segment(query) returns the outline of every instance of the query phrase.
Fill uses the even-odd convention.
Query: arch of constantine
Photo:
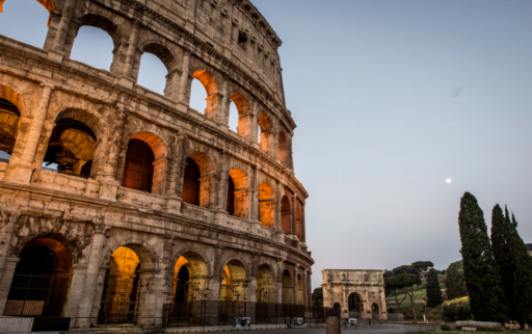
[[[237,316],[251,316],[255,322],[282,315],[274,305],[310,306],[311,257],[305,241],[305,210],[306,190],[293,173],[291,143],[296,125],[285,105],[278,51],[281,42],[266,20],[248,0],[41,0],[34,3],[49,10],[48,32],[43,48],[36,48],[0,35],[0,315],[70,317],[70,327],[79,329],[118,324],[131,324],[146,328],[156,328],[185,319],[190,322],[201,313],[204,322],[216,323]],[[80,27],[90,26],[106,32],[114,43],[110,69],[99,70],[69,57]],[[146,52],[158,57],[167,70],[163,95],[137,84],[141,56]],[[205,110],[195,110],[189,106],[192,85],[196,80],[203,88]],[[228,125],[230,104],[238,110],[237,128],[233,131]]]
[[[322,271],[323,277],[322,290],[323,288],[323,307],[339,310],[341,318],[357,318],[387,320],[387,310],[383,275],[385,271],[379,270],[362,270],[352,269],[348,270],[334,269],[327,269]]]

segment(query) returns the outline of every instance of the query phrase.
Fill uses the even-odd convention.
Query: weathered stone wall
[[[323,277],[323,281],[322,285],[323,291],[323,299],[324,307],[330,308],[334,308],[335,304],[340,305],[341,318],[348,318],[350,309],[349,304],[349,299],[350,295],[355,294],[359,296],[362,306],[360,318],[368,318],[375,317],[381,320],[387,320],[387,309],[385,297],[383,270],[351,270],[327,269],[322,271]],[[378,309],[378,313],[374,312],[376,310],[374,304]]]
[[[281,42],[266,21],[249,1],[215,0],[144,1],[57,0],[51,12],[47,38],[43,49],[34,48],[0,35],[0,98],[18,107],[19,117],[15,142],[9,161],[0,161],[0,314],[3,312],[20,252],[28,242],[42,236],[60,238],[72,254],[73,262],[71,279],[63,315],[76,318],[74,327],[89,327],[96,323],[107,269],[112,252],[120,246],[130,247],[139,255],[141,265],[140,284],[142,290],[137,323],[149,327],[160,326],[163,304],[171,302],[175,262],[181,256],[192,253],[206,264],[207,277],[196,278],[206,287],[202,299],[219,300],[224,265],[237,258],[246,270],[246,294],[249,301],[256,301],[258,267],[267,265],[273,276],[273,301],[280,302],[283,272],[290,269],[294,296],[290,299],[305,305],[310,305],[310,268],[313,262],[305,243],[304,206],[307,193],[292,169],[291,141],[295,124],[285,106],[277,49]],[[96,138],[90,176],[85,178],[48,169],[43,164],[56,123],[65,118],[77,120],[90,128]],[[116,45],[110,71],[99,70],[69,58],[78,28],[84,25],[96,26],[108,31]],[[130,139],[142,140],[152,149],[155,159],[151,193],[121,186]],[[165,95],[159,95],[136,84],[140,57],[145,50],[156,54],[168,68]],[[187,157],[195,158],[202,172],[200,206],[182,201],[184,171]],[[238,189],[238,216],[227,213],[227,179],[233,169],[241,171],[246,184]],[[209,93],[207,109],[204,113],[189,108],[190,85],[194,77],[204,82]],[[274,192],[269,203],[274,221],[273,226],[261,224],[259,214],[259,186],[266,182]],[[236,134],[227,125],[230,99],[239,105],[240,119],[245,121]],[[268,134],[269,145],[258,143],[259,113],[270,123],[262,132]],[[282,229],[283,216],[288,228]]]

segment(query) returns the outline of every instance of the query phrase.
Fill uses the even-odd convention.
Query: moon
[[[453,183],[453,179],[449,177],[448,176],[445,180],[445,183],[448,184],[452,184]]]

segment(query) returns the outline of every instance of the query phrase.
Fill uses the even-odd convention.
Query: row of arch
[[[283,194],[278,195],[270,182],[264,181],[253,185],[250,177],[243,168],[237,167],[230,168],[225,176],[225,180],[218,181],[214,164],[206,153],[197,151],[188,154],[183,160],[183,164],[178,172],[182,177],[180,189],[175,189],[185,203],[206,208],[213,208],[213,198],[217,187],[225,186],[225,209],[228,214],[244,219],[256,219],[266,227],[275,227],[277,218],[276,213],[280,209],[280,227],[284,233],[296,235],[301,241],[303,237],[303,204],[286,188]],[[94,178],[103,161],[102,150],[103,145],[101,120],[91,113],[76,109],[67,109],[57,115],[42,161],[42,168],[84,178]],[[142,131],[133,134],[128,139],[125,157],[119,177],[122,186],[136,190],[158,194],[165,194],[164,184],[169,168],[168,147],[159,136],[149,131]],[[21,117],[18,105],[22,104],[20,96],[8,87],[0,85],[0,159],[9,161],[16,148],[19,121]],[[252,205],[258,205],[256,216],[252,217]]]
[[[370,309],[365,309],[365,304],[360,294],[356,292],[353,292],[348,295],[347,302],[347,314],[349,318],[366,318],[369,313],[372,319],[379,319],[379,311],[380,309],[378,303],[373,303],[370,305]],[[340,314],[341,310],[341,305],[338,301],[333,304],[333,308],[336,314]]]
[[[255,110],[247,93],[235,85],[225,83],[219,75],[195,59],[179,62],[178,59],[184,57],[181,50],[175,50],[159,37],[150,36],[142,37],[136,32],[130,33],[136,37],[126,43],[121,43],[120,39],[124,28],[114,22],[103,13],[88,13],[79,18],[79,25],[66,36],[65,54],[67,58],[71,57],[96,67],[102,67],[117,76],[126,76],[139,84],[139,72],[145,58],[150,65],[150,72],[152,76],[156,73],[165,84],[158,88],[148,84],[152,89],[168,98],[188,105],[190,109],[196,110],[217,123],[224,124],[242,138],[259,147],[264,151],[274,155],[284,166],[291,167],[291,138],[290,131],[282,127],[268,112]],[[83,27],[93,30],[89,33],[96,34],[101,38],[109,40],[108,47],[91,45],[90,49],[77,51],[77,36],[83,37]],[[107,48],[112,59],[105,64],[95,61]],[[98,51],[98,57],[87,55],[91,48]],[[130,44],[127,50],[120,50],[122,44]],[[144,81],[140,84],[147,84],[148,80]]]
[[[178,313],[182,304],[214,298],[209,290],[215,288],[218,292],[216,299],[221,302],[252,302],[260,304],[272,304],[277,303],[302,305],[306,303],[306,276],[285,268],[280,276],[272,266],[266,263],[259,264],[251,271],[239,259],[233,258],[224,263],[220,272],[212,272],[212,266],[199,253],[187,252],[182,255],[169,267],[171,271],[170,280],[166,286],[166,303],[172,304]],[[68,302],[75,261],[67,241],[60,235],[48,235],[34,238],[27,243],[18,255],[20,259],[17,263],[4,310],[4,315],[65,316],[65,306]],[[96,309],[98,323],[136,323],[138,318],[145,316],[148,311],[152,283],[158,265],[148,250],[137,244],[125,244],[114,249],[101,270],[103,285],[96,293],[95,301],[100,300]]]

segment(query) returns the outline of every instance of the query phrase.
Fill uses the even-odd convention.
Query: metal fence
[[[164,305],[163,318],[163,327],[211,326],[224,325],[235,325],[235,321],[240,318],[249,318],[252,324],[289,324],[296,319],[301,319],[306,323],[310,322],[317,323],[324,322],[327,316],[336,314],[336,310],[324,308],[312,308],[301,305],[291,304],[260,303],[250,302],[207,300],[183,303],[169,304]]]

